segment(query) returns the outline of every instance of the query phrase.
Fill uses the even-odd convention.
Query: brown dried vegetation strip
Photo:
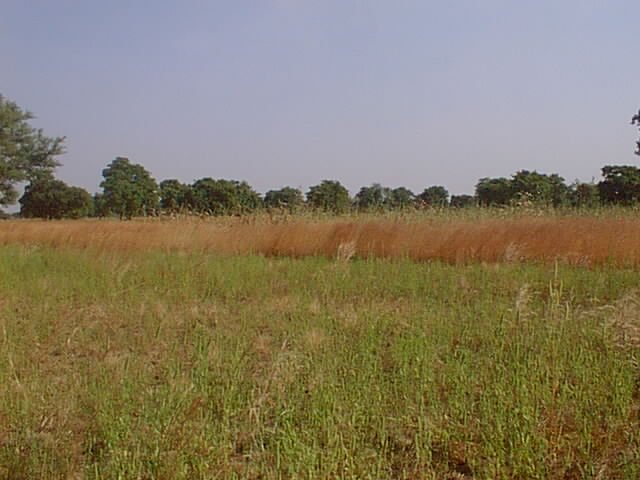
[[[283,223],[256,222],[248,224],[240,220],[207,221],[197,220],[117,222],[113,221],[64,221],[60,222],[12,221],[0,223],[0,244],[34,244],[55,247],[67,246],[100,250],[134,251],[149,250],[208,252],[227,254],[257,253],[269,256],[287,256],[298,257],[318,255],[330,257],[376,257],[393,258],[406,257],[418,261],[439,260],[452,263],[518,261],[527,260],[550,261],[559,260],[570,264],[587,265],[611,264],[632,266],[640,264],[640,219],[632,217],[615,218],[577,217],[525,217],[509,219],[457,219],[453,220],[431,219],[415,222],[393,220],[361,221],[334,220],[321,222],[301,219]]]

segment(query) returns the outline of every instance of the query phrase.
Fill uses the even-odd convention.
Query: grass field
[[[190,224],[93,222],[2,222],[0,231],[0,478],[7,479],[257,479],[338,478],[361,479],[640,478],[640,280],[634,236],[640,222],[631,218],[507,219],[501,223],[385,223],[372,230],[371,223],[349,223],[346,237],[335,238],[336,224],[263,224],[197,227]],[[442,240],[428,235],[445,231],[484,246],[490,255],[454,256],[417,257],[404,247]],[[274,238],[304,246],[304,237],[319,250],[262,250],[255,245],[273,245]],[[582,239],[571,239],[569,227],[582,225]],[[370,233],[392,229],[395,236],[381,237]],[[488,225],[503,229],[487,240]],[[525,236],[524,221],[536,227]],[[463,227],[481,233],[464,236]],[[627,233],[612,235],[613,225]],[[547,238],[555,230],[557,242]]]

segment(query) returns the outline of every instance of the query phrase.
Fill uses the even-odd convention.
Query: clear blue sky
[[[507,176],[522,168],[559,173],[568,180],[599,178],[601,165],[616,163],[639,164],[633,151],[638,131],[628,123],[640,106],[640,45],[637,37],[640,5],[638,0],[485,0],[471,1],[383,0],[274,0],[182,1],[0,0],[0,93],[37,114],[35,124],[51,135],[67,135],[67,149],[59,175],[64,180],[97,191],[103,167],[118,155],[145,165],[157,179],[176,178],[186,182],[203,177],[245,179],[261,192],[286,185],[305,188],[326,178],[340,180],[352,191],[376,181],[392,187],[404,185],[419,193],[426,185],[443,184],[453,193],[471,193],[478,177]]]

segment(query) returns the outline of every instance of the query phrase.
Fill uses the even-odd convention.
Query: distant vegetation
[[[325,180],[309,188],[306,194],[296,188],[288,186],[259,195],[246,181],[204,178],[187,185],[176,179],[163,180],[159,184],[143,166],[123,157],[117,157],[103,171],[102,191],[92,196],[82,188],[69,186],[54,177],[55,168],[61,164],[56,158],[64,152],[64,137],[49,138],[28,123],[34,116],[0,95],[0,207],[14,204],[18,198],[18,186],[26,184],[24,195],[20,199],[20,216],[51,219],[114,216],[125,220],[137,216],[154,216],[163,214],[242,215],[264,209],[293,213],[305,210],[340,214],[352,211],[374,212],[441,207],[463,208],[475,206],[480,207],[529,206],[549,208],[592,208],[604,205],[634,206],[640,202],[640,168],[628,165],[607,165],[602,168],[602,179],[597,183],[574,182],[569,185],[560,175],[520,169],[510,177],[482,178],[477,182],[473,195],[450,195],[445,186],[431,185],[418,194],[404,187],[391,188],[377,183],[362,187],[353,198],[338,180]],[[640,112],[632,117],[632,124],[640,127]],[[640,139],[635,153],[640,156]]]

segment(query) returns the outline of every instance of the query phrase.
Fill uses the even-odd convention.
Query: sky
[[[246,180],[261,193],[288,185],[305,190],[324,179],[339,179],[352,193],[375,182],[392,187],[405,186],[418,193],[429,185],[444,185],[452,194],[471,193],[480,177],[508,176],[522,169],[561,174],[568,182],[598,180],[603,164],[639,164],[633,153],[638,132],[629,122],[640,107],[640,66],[637,33],[640,5],[638,0],[440,0],[186,0],[182,1],[94,0],[0,0],[0,93],[38,116],[32,123],[49,135],[65,135],[67,150],[57,175],[66,182],[98,192],[102,169],[118,155],[145,166],[157,180],[176,178],[186,183],[204,177]]]

